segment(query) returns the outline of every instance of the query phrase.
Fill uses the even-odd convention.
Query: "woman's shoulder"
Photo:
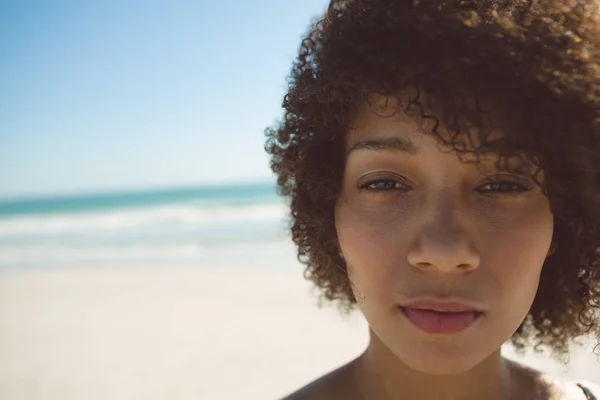
[[[584,380],[563,380],[541,371],[514,361],[510,361],[511,366],[523,382],[528,382],[527,393],[537,393],[539,398],[546,398],[560,400],[600,400],[600,385]],[[283,398],[282,400],[313,400],[338,399],[353,400],[356,395],[351,383],[352,379],[354,361],[345,365],[322,376]]]
[[[546,374],[540,374],[549,385],[553,389],[549,392],[555,394],[549,398],[554,398],[562,400],[600,400],[600,387],[592,382],[581,380],[560,379]]]
[[[522,387],[526,388],[525,392],[535,394],[535,398],[540,398],[556,400],[600,400],[600,385],[588,381],[573,379],[562,379],[555,376],[515,361],[510,361],[513,371],[517,371],[516,376],[519,376]]]
[[[348,383],[352,381],[352,366],[354,362],[350,362],[322,376],[283,398],[282,400],[319,400],[343,398],[343,399],[352,400],[355,394],[352,392],[351,387]]]
[[[573,399],[578,398],[588,400],[600,400],[600,385],[588,381],[580,380],[575,381],[570,381],[565,384],[572,390],[574,396],[576,392],[580,397],[573,397]],[[581,397],[581,393],[583,393],[584,397]]]
[[[555,378],[551,379],[555,389],[554,393],[558,394],[555,398],[562,400],[600,400],[600,387],[597,385],[591,382],[583,380],[567,380]]]

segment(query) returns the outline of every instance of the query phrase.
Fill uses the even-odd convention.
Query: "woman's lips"
[[[418,328],[428,333],[439,334],[449,334],[458,333],[474,323],[483,313],[474,311],[466,312],[443,312],[421,309],[415,309],[404,307],[400,307],[403,315],[414,325]]]

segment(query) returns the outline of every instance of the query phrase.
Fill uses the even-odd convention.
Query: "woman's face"
[[[527,174],[515,175],[495,169],[493,153],[482,156],[480,170],[475,163],[463,163],[454,152],[441,152],[434,137],[421,133],[415,120],[401,113],[384,118],[365,105],[346,137],[347,156],[341,193],[336,205],[335,220],[341,249],[359,306],[376,337],[401,361],[412,369],[432,374],[449,374],[462,372],[474,367],[500,348],[513,334],[527,315],[536,293],[543,264],[552,240],[553,220],[548,200]],[[460,299],[476,303],[486,311],[473,323],[457,333],[431,333],[419,328],[406,317],[400,305],[411,299],[424,296]]]

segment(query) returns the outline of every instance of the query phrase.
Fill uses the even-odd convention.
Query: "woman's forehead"
[[[397,110],[393,112],[381,113],[378,108],[365,104],[358,112],[352,125],[347,130],[345,140],[345,152],[347,157],[356,152],[364,151],[374,155],[385,153],[393,153],[416,160],[425,159],[437,154],[451,155],[466,163],[478,161],[491,166],[495,166],[497,162],[501,161],[500,169],[526,174],[533,174],[536,168],[525,152],[519,151],[505,134],[505,130],[499,129],[487,131],[485,140],[480,139],[476,128],[472,127],[467,131],[457,136],[446,130],[442,124],[437,127],[437,133],[450,143],[459,143],[460,152],[453,152],[453,144],[445,143],[431,132],[434,125],[433,119],[424,121]],[[390,108],[391,101],[386,104],[384,99],[378,104]]]
[[[347,129],[345,141],[347,151],[361,142],[372,141],[375,146],[379,142],[387,142],[398,149],[406,148],[409,153],[416,154],[420,153],[422,149],[431,146],[445,145],[441,138],[448,142],[459,142],[464,143],[464,151],[477,151],[483,155],[488,155],[500,150],[507,145],[508,139],[503,130],[495,129],[486,132],[485,144],[481,139],[476,128],[472,127],[458,135],[448,130],[434,119],[425,120],[410,116],[402,111],[390,116],[383,116],[372,110],[368,109],[358,115],[354,122]],[[440,138],[433,134],[434,127]]]
[[[480,121],[485,124],[485,131],[469,122],[467,116],[455,116],[461,119],[459,130],[448,128],[435,112],[423,107],[416,111],[407,109],[405,101],[402,97],[396,97],[377,95],[372,95],[358,107],[346,131],[345,143],[347,152],[358,141],[384,136],[396,136],[409,137],[416,147],[429,145],[444,145],[443,140],[447,143],[460,142],[466,152],[471,152],[476,150],[483,155],[489,155],[495,152],[502,153],[506,151],[510,152],[510,139],[507,134],[510,128],[506,119],[498,112],[490,112],[480,115]],[[426,104],[428,96],[422,95],[420,103]],[[436,135],[432,134],[435,129]]]

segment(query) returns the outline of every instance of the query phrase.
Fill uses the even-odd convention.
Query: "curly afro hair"
[[[545,260],[536,297],[528,315],[510,341],[520,353],[529,345],[550,347],[557,358],[568,356],[571,341],[586,334],[600,337],[600,141],[600,1],[591,0],[333,0],[324,15],[312,24],[301,44],[289,78],[282,119],[266,130],[266,146],[281,194],[291,199],[291,233],[298,250],[298,258],[305,266],[305,276],[319,288],[324,299],[337,302],[341,311],[351,311],[356,304],[339,246],[334,221],[334,208],[340,189],[345,160],[344,137],[359,107],[375,93],[393,99],[400,110],[429,125],[427,132],[458,153],[467,153],[464,138],[474,131],[482,144],[496,127],[483,101],[491,98],[510,128],[504,130],[510,144],[498,154],[501,160],[521,154],[537,166],[535,180],[549,200],[554,219],[553,254]],[[440,133],[442,127],[452,134],[450,140]],[[543,183],[537,179],[543,170]]]

